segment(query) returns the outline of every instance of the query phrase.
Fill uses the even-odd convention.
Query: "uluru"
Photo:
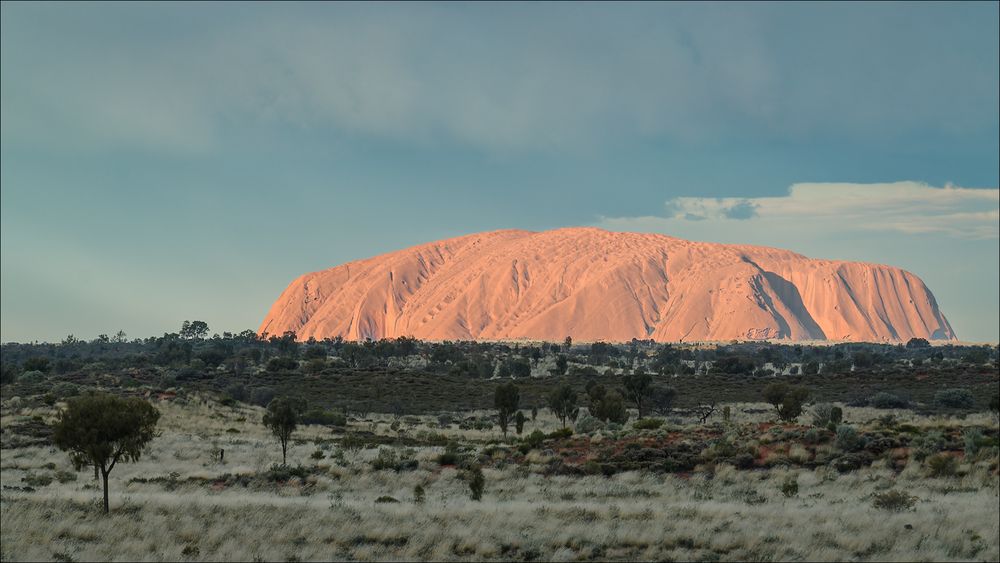
[[[895,267],[868,263],[813,259],[790,251],[767,247],[697,242],[661,235],[609,231],[585,226],[538,232],[511,229],[480,233],[428,243],[304,275],[293,281],[278,298],[259,328],[259,334],[280,335],[291,330],[299,340],[335,338],[358,340],[406,336],[429,340],[496,340],[519,339],[559,341],[569,336],[578,341],[628,341],[635,339],[671,342],[747,340],[904,342],[914,337],[947,341],[957,338],[929,289],[916,275]]]

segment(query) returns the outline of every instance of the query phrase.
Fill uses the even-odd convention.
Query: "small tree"
[[[481,468],[476,464],[468,473],[468,479],[470,490],[472,500],[479,501],[481,500],[485,485],[485,478]]]
[[[568,361],[565,355],[560,354],[557,358],[556,363],[556,374],[560,375],[564,375],[568,368]]]
[[[508,383],[496,387],[494,398],[494,406],[498,412],[498,422],[506,439],[508,425],[514,412],[517,411],[519,404],[519,392],[517,386],[513,383]]]
[[[531,416],[532,422],[535,422],[537,418],[538,412],[538,407],[536,406],[532,406],[531,411]]]
[[[803,407],[806,403],[809,397],[809,392],[806,388],[797,386],[790,386],[784,383],[772,383],[764,389],[763,394],[766,401],[774,406],[778,415],[781,420],[788,422],[794,421],[803,411]]]
[[[263,422],[280,441],[283,459],[283,465],[287,465],[287,446],[291,436],[298,424],[299,405],[287,398],[281,397],[273,399],[268,405],[267,411],[264,415]]]
[[[119,461],[133,462],[139,459],[143,449],[156,435],[155,429],[160,413],[147,401],[137,398],[124,398],[106,394],[90,394],[69,400],[67,409],[61,412],[58,420],[54,426],[53,441],[61,450],[68,451],[74,466],[78,471],[84,467],[91,466],[100,471],[103,483],[104,511],[109,513],[108,476]]]
[[[652,394],[652,376],[648,374],[640,372],[635,373],[624,377],[623,380],[627,398],[636,405],[638,412],[638,417],[643,418],[644,414],[643,403]]]
[[[571,416],[576,409],[576,393],[569,384],[564,384],[553,390],[548,399],[548,406],[555,416],[559,418],[562,424],[563,428],[566,428],[566,419]]]
[[[589,409],[591,415],[600,420],[606,422],[623,423],[627,420],[628,416],[623,397],[617,391],[611,390],[606,390],[603,385],[598,384],[588,385]]]
[[[514,421],[517,435],[521,435],[523,431],[524,425],[526,421],[526,417],[522,411],[518,410],[515,415]]]

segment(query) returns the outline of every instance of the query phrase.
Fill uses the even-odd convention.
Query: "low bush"
[[[973,408],[975,404],[975,400],[972,392],[967,389],[959,388],[941,390],[935,394],[935,402],[941,406],[948,408],[963,409]]]
[[[947,477],[954,476],[957,470],[958,464],[957,459],[950,455],[942,453],[938,453],[927,458],[925,462],[929,476],[934,477]]]
[[[664,419],[648,418],[636,420],[633,424],[633,428],[640,430],[652,430],[659,429],[664,423]]]
[[[873,408],[880,409],[903,409],[909,407],[909,401],[896,395],[886,392],[879,392],[871,397],[869,403]]]
[[[873,496],[873,506],[878,509],[894,512],[901,512],[909,510],[913,508],[919,499],[900,491],[891,490],[883,493],[878,493]]]

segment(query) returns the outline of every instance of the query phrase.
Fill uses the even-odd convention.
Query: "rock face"
[[[929,289],[913,274],[894,267],[864,263],[810,259],[789,251],[764,247],[693,242],[661,235],[611,232],[594,228],[568,228],[542,232],[507,230],[470,235],[417,246],[301,276],[286,287],[259,328],[259,332],[277,336],[292,330],[300,340],[340,337],[350,340],[405,336],[431,340],[493,340],[523,338],[561,342],[567,335],[578,341],[627,341],[634,338],[661,341],[704,341],[742,339],[827,340],[894,342],[915,338],[956,339]]]

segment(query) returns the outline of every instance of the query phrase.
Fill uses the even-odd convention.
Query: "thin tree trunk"
[[[103,481],[104,505],[104,510],[106,514],[109,513],[109,504],[108,481],[108,473],[102,471]]]
[[[282,443],[283,465],[287,465],[287,459],[286,455],[287,447],[287,442],[283,441],[282,442]]]

